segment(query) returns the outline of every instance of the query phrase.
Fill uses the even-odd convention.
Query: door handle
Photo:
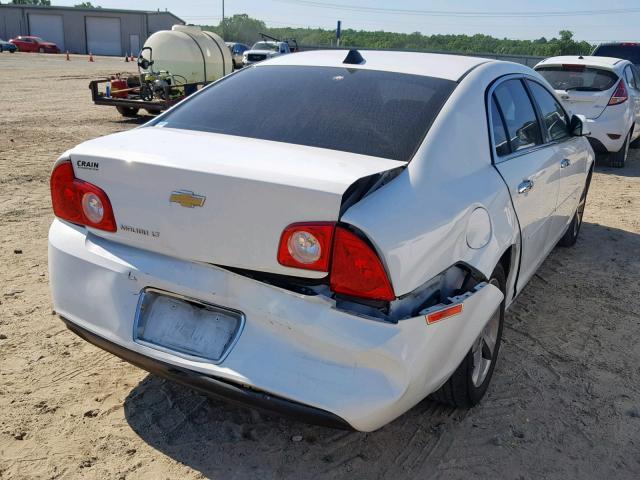
[[[570,160],[566,159],[563,159],[560,163],[560,168],[565,168],[569,166],[570,166],[571,163]]]
[[[534,184],[535,183],[531,180],[525,180],[519,184],[517,189],[519,194],[523,194],[529,191],[533,188]]]

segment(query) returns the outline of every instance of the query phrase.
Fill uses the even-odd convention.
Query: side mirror
[[[586,116],[577,114],[571,117],[570,125],[570,129],[571,135],[576,136],[588,136],[591,132],[586,129]]]

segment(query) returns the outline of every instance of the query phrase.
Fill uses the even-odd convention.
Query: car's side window
[[[624,69],[624,73],[626,78],[627,84],[634,88],[638,88],[640,87],[636,84],[636,80],[630,65],[626,65],[628,66]]]
[[[542,86],[536,82],[527,80],[528,85],[543,117],[543,124],[547,131],[547,137],[549,140],[556,141],[570,137],[569,128],[570,123],[567,115],[565,111],[556,99]]]
[[[519,79],[512,79],[503,82],[493,91],[503,116],[507,131],[512,152],[523,150],[538,145],[542,144],[542,137],[539,124],[531,100],[522,83]]]
[[[504,156],[510,154],[510,147],[503,121],[494,96],[492,94],[491,101],[491,119],[493,140],[496,154],[499,156]]]

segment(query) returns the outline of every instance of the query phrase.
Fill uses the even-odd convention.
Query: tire
[[[617,152],[609,154],[609,163],[610,167],[621,168],[625,166],[625,163],[628,156],[630,140],[631,136],[631,132],[629,132],[621,149]]]
[[[583,221],[583,217],[586,201],[591,179],[591,172],[589,172],[577,209],[567,230],[558,242],[558,245],[564,247],[570,247],[575,245],[580,232],[581,226]]]
[[[432,394],[432,398],[436,401],[457,408],[469,408],[478,404],[486,393],[492,377],[499,351],[503,329],[505,309],[505,300],[503,299],[497,311],[490,319],[487,325],[453,374],[439,390]],[[498,264],[492,274],[489,282],[495,285],[502,291],[506,292],[506,278],[502,265]],[[485,340],[486,336],[495,337],[493,351]]]
[[[139,109],[139,108],[134,107],[120,106],[116,106],[117,111],[123,116],[129,118],[133,118],[137,117]]]
[[[39,53],[45,53],[45,49],[42,47],[39,48]]]
[[[3,48],[0,44],[0,53],[4,52],[3,51]]]

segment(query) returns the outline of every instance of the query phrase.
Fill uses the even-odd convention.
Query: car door
[[[495,153],[494,157],[495,165],[508,186],[520,227],[522,243],[520,269],[517,288],[522,288],[531,277],[552,247],[549,243],[549,232],[557,202],[559,183],[555,180],[559,170],[559,165],[553,145],[545,143],[538,117],[521,77],[508,77],[497,84],[490,90],[490,119]]]
[[[550,91],[540,83],[528,78],[526,82],[542,122],[543,135],[554,151],[554,157],[559,167],[552,181],[558,183],[558,198],[556,208],[549,231],[549,240],[551,244],[555,244],[563,234],[567,225],[571,220],[577,208],[585,182],[588,157],[588,153],[585,149],[581,138],[572,136],[570,132],[570,123],[569,116],[559,102]]]

